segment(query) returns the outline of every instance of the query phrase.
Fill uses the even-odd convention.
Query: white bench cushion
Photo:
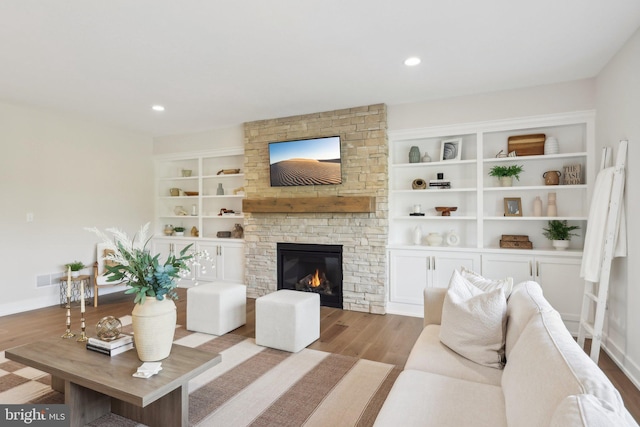
[[[440,342],[439,336],[440,326],[431,324],[425,327],[416,342],[408,358],[404,369],[411,369],[429,372],[446,376],[470,381],[499,386],[501,385],[502,370],[480,365],[459,355]]]
[[[432,373],[413,370],[404,370],[397,379],[382,407],[374,425],[378,427],[409,427],[413,426],[428,427],[459,427],[463,426],[486,427],[497,427],[506,426],[504,402],[501,388],[497,386],[451,378]]]

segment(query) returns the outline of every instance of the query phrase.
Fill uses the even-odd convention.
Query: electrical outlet
[[[32,212],[28,212],[26,215],[26,221],[29,223],[34,221],[34,214]]]

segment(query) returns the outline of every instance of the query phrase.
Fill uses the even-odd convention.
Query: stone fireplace
[[[325,210],[301,209],[291,212],[245,211],[245,246],[247,295],[255,298],[278,290],[277,251],[278,243],[337,245],[342,247],[342,308],[349,310],[383,314],[385,310],[386,286],[386,250],[388,227],[388,150],[386,106],[379,104],[341,110],[245,123],[245,202],[267,199],[285,199],[294,206],[297,199],[329,198],[324,200],[348,200],[365,196],[374,201],[371,210],[337,210],[333,212]],[[341,135],[342,184],[289,187],[270,187],[268,142],[328,136]]]

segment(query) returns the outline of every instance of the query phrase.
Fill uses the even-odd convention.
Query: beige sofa
[[[376,420],[375,426],[488,426],[492,427],[507,426],[638,426],[626,410],[619,393],[605,375],[577,344],[564,325],[559,315],[544,298],[540,286],[534,282],[525,282],[515,286],[507,302],[506,319],[505,367],[500,369],[480,365],[462,357],[442,344],[439,338],[440,324],[446,289],[431,288],[425,289],[424,323],[425,327],[414,346],[403,371],[397,379]]]

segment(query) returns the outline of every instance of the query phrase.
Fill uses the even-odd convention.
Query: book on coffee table
[[[133,342],[122,345],[113,349],[108,349],[96,346],[89,343],[88,342],[86,346],[87,350],[93,351],[110,356],[114,356],[120,354],[133,348]]]
[[[89,337],[87,343],[92,345],[92,346],[110,350],[114,349],[133,342],[133,336],[129,335],[121,335],[114,340],[108,341],[102,340],[98,338],[93,337]]]

